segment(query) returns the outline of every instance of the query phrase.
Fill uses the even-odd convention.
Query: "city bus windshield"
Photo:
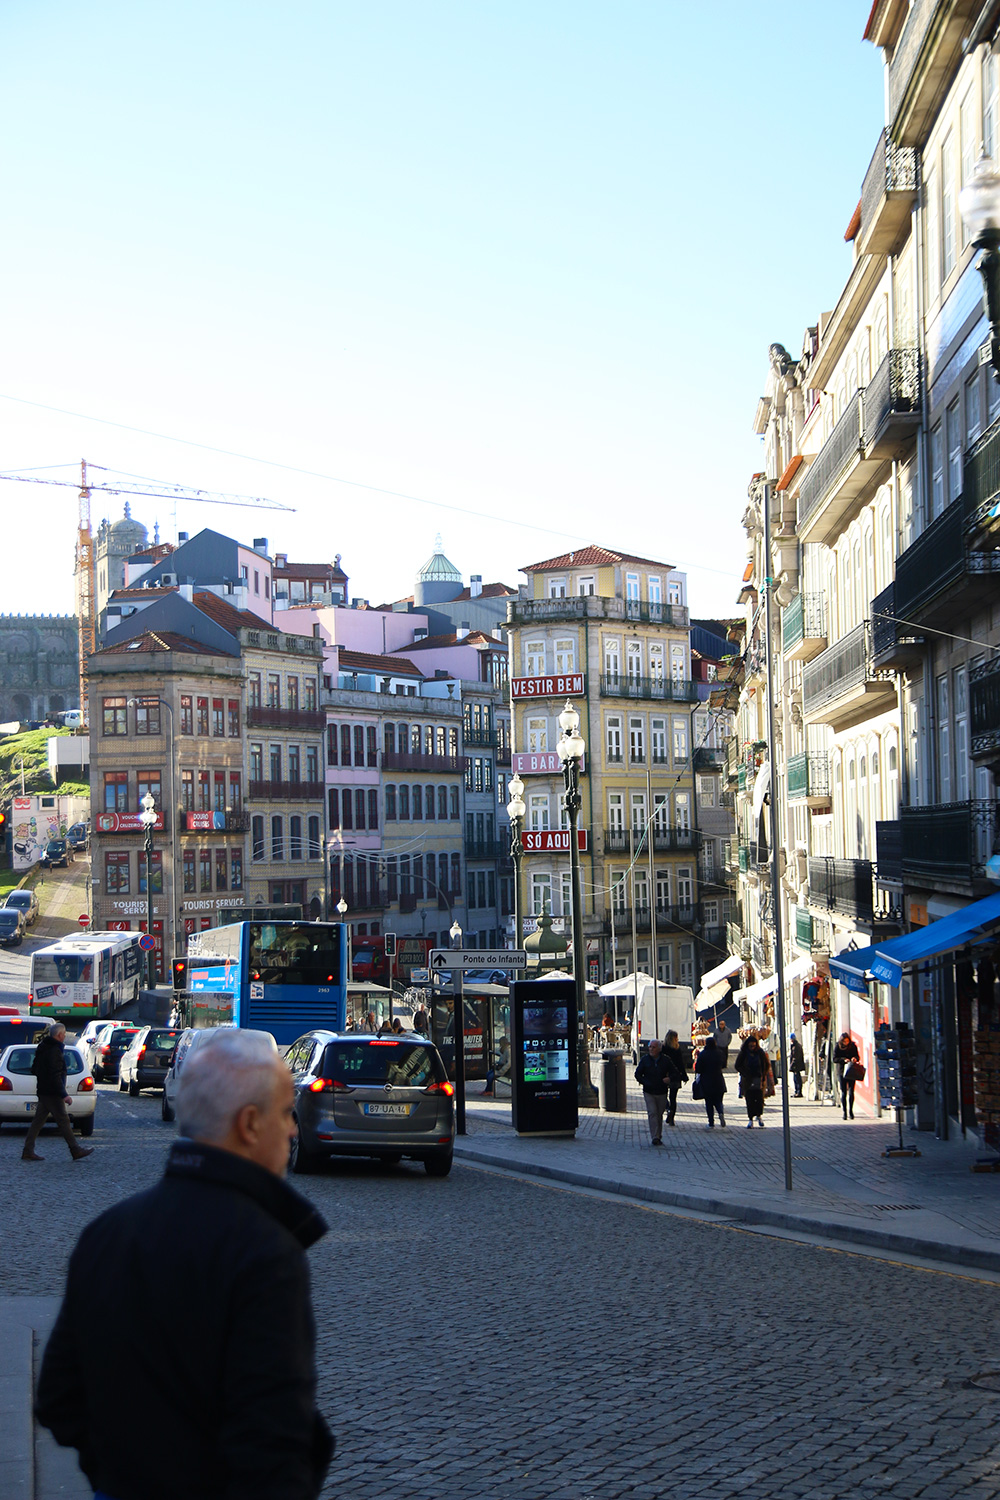
[[[340,930],[337,926],[309,923],[250,923],[249,944],[249,977],[273,985],[335,985],[340,983]]]
[[[42,955],[36,954],[33,959],[33,976],[35,983],[90,983],[93,979],[93,957],[79,954],[53,955]]]

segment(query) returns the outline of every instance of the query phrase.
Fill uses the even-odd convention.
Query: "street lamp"
[[[961,191],[959,197],[960,214],[971,236],[973,247],[985,251],[978,265],[984,284],[986,313],[990,326],[990,355],[995,377],[1000,379],[1000,176],[989,157],[984,154],[977,163],[971,179]]]
[[[147,791],[142,800],[142,810],[138,818],[144,829],[144,849],[146,882],[147,916],[146,928],[148,937],[152,938],[153,928],[153,893],[152,876],[153,828],[156,820],[155,803],[151,792]],[[155,967],[155,949],[150,946],[147,956],[147,972],[148,988],[152,990],[156,988]]]
[[[342,920],[342,922],[348,910],[348,905],[342,896],[340,900],[337,904],[336,908]]]
[[[456,948],[460,946],[463,935],[463,930],[456,919],[453,923],[449,931],[452,947]]]
[[[583,1107],[597,1107],[598,1099],[590,1076],[586,1013],[585,943],[583,931],[578,835],[578,820],[582,801],[579,784],[579,767],[586,748],[584,740],[579,731],[580,716],[569,700],[559,717],[562,734],[555,748],[563,767],[565,791],[564,801],[570,824],[571,897],[573,965],[578,1025],[578,1103]]]
[[[523,799],[524,783],[516,772],[508,782],[509,798],[507,809],[511,827],[510,851],[514,867],[514,949],[520,949],[523,939],[521,909],[521,866],[522,852],[521,833],[526,810],[525,803]]]

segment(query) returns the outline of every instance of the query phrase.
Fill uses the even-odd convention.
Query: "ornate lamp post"
[[[508,782],[509,798],[507,810],[511,828],[510,851],[514,867],[514,949],[521,948],[523,941],[521,906],[521,868],[522,850],[521,835],[526,809],[523,797],[524,785],[520,777],[515,773]]]
[[[1000,379],[1000,176],[989,157],[984,155],[977,163],[972,178],[961,191],[959,197],[960,214],[971,235],[974,248],[984,250],[978,266],[984,284],[986,313],[990,326],[990,344],[991,362],[995,377]]]
[[[598,1097],[590,1077],[586,1009],[585,941],[583,931],[578,837],[578,821],[582,800],[579,785],[579,765],[587,747],[579,731],[580,715],[568,700],[558,720],[563,733],[555,748],[563,767],[565,794],[564,799],[570,826],[571,895],[573,964],[578,1020],[578,1102],[581,1107],[597,1107]]]
[[[147,791],[142,800],[142,810],[138,818],[144,829],[144,848],[146,883],[147,913],[146,927],[148,936],[152,939],[153,929],[153,894],[152,875],[153,829],[156,819],[154,797]],[[147,976],[148,988],[152,990],[156,988],[155,965],[155,949],[150,948],[147,955]]]

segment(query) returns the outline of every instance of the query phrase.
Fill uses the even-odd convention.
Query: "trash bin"
[[[620,1049],[607,1049],[602,1051],[598,1080],[599,1109],[608,1112],[626,1112],[625,1053]]]

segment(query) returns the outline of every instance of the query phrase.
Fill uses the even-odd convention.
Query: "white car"
[[[86,1062],[88,1071],[93,1071],[96,1051],[100,1044],[100,1038],[106,1029],[113,1028],[119,1023],[104,1018],[89,1021],[79,1035],[75,1044],[80,1050]]]
[[[37,1104],[36,1078],[30,1071],[36,1049],[34,1044],[16,1044],[6,1047],[0,1055],[0,1123],[15,1121],[25,1123],[30,1121]],[[97,1095],[93,1078],[81,1048],[67,1045],[64,1051],[67,1073],[66,1091],[70,1101],[67,1107],[71,1122],[82,1136],[90,1136],[93,1131]]]

